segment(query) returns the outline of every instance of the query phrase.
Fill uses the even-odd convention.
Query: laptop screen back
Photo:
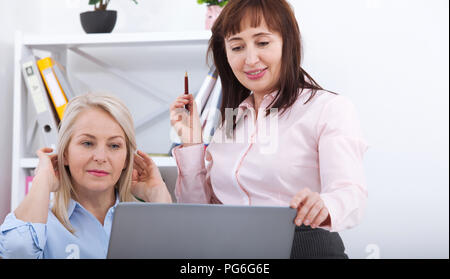
[[[295,228],[294,220],[297,210],[287,207],[243,206],[215,205],[184,204],[129,203],[120,203],[116,208],[112,228],[107,258],[128,258],[191,259],[218,259],[222,258],[237,259],[286,258],[290,257]]]

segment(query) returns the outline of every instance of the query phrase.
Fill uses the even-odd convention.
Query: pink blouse
[[[312,92],[306,88],[294,104],[282,116],[275,112],[266,117],[262,109],[255,117],[253,94],[241,103],[237,111],[235,139],[226,138],[225,127],[219,127],[206,150],[200,144],[187,147],[175,147],[172,152],[178,167],[178,177],[175,189],[175,194],[179,203],[219,203],[235,205],[253,205],[288,206],[295,194],[306,187],[315,192],[319,193],[330,214],[331,226],[321,227],[331,231],[339,231],[353,227],[361,221],[366,206],[367,194],[363,165],[363,156],[368,146],[363,138],[355,107],[346,97],[319,90],[307,104],[304,104]],[[260,107],[265,108],[276,96],[276,91],[265,96]]]

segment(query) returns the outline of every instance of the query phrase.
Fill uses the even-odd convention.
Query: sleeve
[[[363,138],[355,107],[348,99],[342,96],[338,96],[325,105],[318,122],[317,129],[319,159],[321,186],[321,197],[330,214],[331,226],[322,227],[331,231],[341,231],[355,226],[361,222],[366,206],[368,195],[367,191],[363,166],[363,158],[368,146]]]
[[[0,258],[5,258],[38,259],[43,258],[43,252],[46,242],[47,237],[46,230],[46,224],[25,222],[16,218],[14,212],[10,212],[6,217],[3,224],[0,227]]]
[[[178,169],[178,176],[175,188],[175,195],[178,203],[196,203],[201,204],[216,203],[220,203],[220,202],[213,193],[209,176],[211,165],[212,167],[212,159],[208,151],[205,149],[203,144],[195,145],[181,148],[179,145],[172,150],[173,157],[175,158]],[[206,156],[206,160],[207,166],[205,166],[205,154]]]

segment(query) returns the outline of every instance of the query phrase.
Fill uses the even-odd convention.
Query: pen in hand
[[[183,93],[188,94],[189,94],[188,85],[188,75],[186,70],[185,75],[185,85],[184,83],[185,88],[185,92]],[[185,110],[186,108],[189,112],[190,111],[189,106],[189,104],[188,104],[186,105],[185,106]]]

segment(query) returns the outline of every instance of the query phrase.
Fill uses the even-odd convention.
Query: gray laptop
[[[213,205],[186,204],[130,203],[120,203],[115,210],[109,244],[107,258],[125,258],[194,259],[277,259],[290,257],[295,228],[294,220],[297,210],[287,207],[245,206]]]

